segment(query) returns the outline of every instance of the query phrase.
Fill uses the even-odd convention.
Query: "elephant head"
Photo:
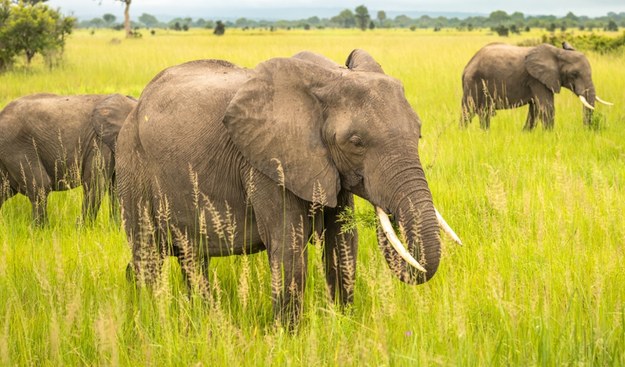
[[[118,94],[113,94],[98,104],[94,109],[91,116],[91,122],[98,138],[113,152],[115,151],[115,145],[118,133],[123,123],[128,115],[137,104],[137,100],[130,96],[125,96]]]
[[[374,205],[382,223],[387,224],[383,232],[389,236],[380,236],[379,244],[391,268],[401,280],[412,283],[423,283],[435,275],[439,264],[441,249],[436,213],[418,152],[421,121],[406,99],[402,84],[397,80],[384,74],[378,63],[363,50],[354,50],[347,60],[347,69],[337,67],[321,56],[317,60],[309,55],[298,57],[273,59],[259,64],[251,77],[237,92],[227,109],[224,121],[233,142],[254,167],[302,199],[335,207],[339,191],[346,190],[367,200]],[[397,245],[394,231],[389,227],[387,213],[391,213],[395,222],[405,231],[408,248],[392,249],[388,243]]]
[[[525,59],[525,64],[527,72],[534,78],[538,80],[554,93],[559,93],[561,87],[567,88],[577,95],[584,106],[584,124],[591,124],[592,112],[594,109],[595,101],[609,105],[611,104],[600,99],[596,94],[591,75],[591,66],[585,55],[577,51],[566,42],[561,49],[548,44],[542,44],[532,49],[527,55]]]

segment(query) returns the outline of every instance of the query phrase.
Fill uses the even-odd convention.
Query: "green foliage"
[[[39,2],[33,5],[21,2],[17,4],[12,4],[7,0],[0,0],[0,43],[2,47],[0,53],[0,70],[5,70],[13,64],[15,56],[24,53],[28,65],[36,54],[47,56],[62,53],[65,43],[66,35],[71,33],[75,23],[75,19],[71,17],[64,17],[57,11],[53,10]]]
[[[355,7],[355,16],[359,28],[364,31],[368,28],[370,20],[370,15],[368,10],[366,6],[362,5]]]
[[[489,16],[488,20],[494,24],[502,24],[507,23],[511,19],[509,15],[504,11],[499,10],[497,11],[493,11]]]
[[[344,233],[348,233],[353,231],[359,228],[366,228],[375,230],[377,223],[377,219],[373,210],[363,210],[359,207],[358,209],[354,210],[347,208],[339,214],[339,222],[342,222],[341,231]]]
[[[509,28],[503,25],[498,25],[500,26],[494,27],[491,29],[498,34],[500,36],[506,37],[509,36]]]
[[[343,28],[352,28],[356,26],[356,18],[353,12],[349,9],[345,9],[336,16],[331,18],[330,23],[336,26]]]
[[[147,27],[154,27],[159,24],[159,22],[157,18],[150,14],[144,13],[137,19]]]
[[[218,36],[221,36],[225,34],[225,25],[222,21],[218,20],[216,23],[213,33],[214,34]]]
[[[113,24],[116,20],[116,16],[112,14],[108,13],[107,13],[102,16],[102,19],[109,25]]]
[[[617,52],[625,48],[625,32],[617,37],[611,37],[593,33],[589,34],[575,35],[571,33],[548,34],[542,35],[542,42],[551,44],[560,47],[564,41],[566,41],[573,45],[576,49],[584,51],[595,51],[603,54]]]
[[[542,28],[551,31],[558,29],[565,30],[571,28],[617,30],[619,26],[625,26],[625,12],[617,14],[613,13],[593,18],[585,16],[578,16],[570,12],[561,18],[551,15],[542,15],[538,16],[526,15],[521,12],[516,12],[509,14],[502,10],[497,10],[486,16],[473,16],[465,18],[439,16],[434,18],[427,15],[414,18],[401,14],[392,19],[387,17],[387,13],[383,10],[378,11],[374,20],[364,5],[360,5],[355,10],[345,9],[335,16],[328,18],[321,18],[313,16],[307,19],[289,20],[259,20],[242,17],[232,21],[225,21],[224,25],[228,27],[235,27],[243,29],[260,29],[264,28],[287,29],[303,28],[307,25],[312,28],[356,28],[365,29],[370,26],[370,21],[375,20],[375,26],[379,28],[435,28],[439,29],[448,28],[463,29],[506,27],[513,33],[513,27],[519,30],[530,28]],[[196,20],[189,18],[183,22],[180,18],[170,23],[159,22],[153,15],[143,13],[147,16],[138,20],[147,27],[169,28],[177,21],[180,25],[180,29],[186,23],[189,28],[214,28],[214,21],[200,18]],[[83,28],[92,27],[99,28],[112,26],[112,23],[103,22],[101,18],[80,21],[79,27]],[[129,2],[122,0],[114,0],[124,3],[129,7]]]

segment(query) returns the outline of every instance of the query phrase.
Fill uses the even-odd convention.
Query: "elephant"
[[[437,271],[441,255],[438,216],[418,153],[421,121],[406,99],[401,82],[385,74],[379,64],[365,51],[356,49],[349,56],[344,68],[323,56],[304,51],[289,58],[272,58],[249,70],[222,60],[197,60],[170,67],[161,72],[145,87],[135,109],[121,127],[115,143],[117,186],[127,238],[132,248],[132,259],[127,268],[128,275],[149,289],[159,277],[164,256],[177,257],[188,284],[207,296],[208,266],[211,257],[247,254],[267,250],[272,282],[272,300],[275,320],[282,325],[298,325],[307,273],[307,244],[312,235],[324,239],[322,254],[329,293],[334,302],[344,306],[353,302],[358,240],[357,231],[343,230],[341,215],[346,209],[354,207],[354,194],[374,204],[382,226],[378,229],[379,245],[392,271],[404,282],[418,284],[428,281]],[[394,231],[393,222],[403,230],[408,244],[406,248]]]
[[[120,125],[137,103],[134,98],[117,94],[101,95],[75,95],[67,96],[51,94],[33,94],[11,101],[0,113],[0,208],[5,201],[18,193],[26,195],[31,202],[33,222],[40,226],[47,223],[46,207],[48,194],[52,191],[62,191],[82,185],[84,192],[82,207],[82,221],[91,221],[96,217],[104,192],[113,187],[109,183],[114,177],[114,159],[108,146],[102,143],[102,135],[111,134],[105,127]]]
[[[559,93],[562,87],[568,88],[579,97],[584,107],[584,124],[588,126],[592,125],[592,113],[596,102],[612,105],[596,96],[591,74],[591,66],[584,54],[573,49],[571,45],[565,42],[562,49],[548,44],[543,44],[533,47],[522,47],[498,43],[490,44],[479,50],[468,63],[464,69],[462,77],[463,92],[461,126],[467,126],[476,113],[479,117],[481,129],[489,129],[491,116],[495,115],[495,110],[513,108],[529,104],[529,110],[523,130],[531,130],[535,127],[537,116],[541,120],[545,129],[552,129],[554,125],[554,93]]]

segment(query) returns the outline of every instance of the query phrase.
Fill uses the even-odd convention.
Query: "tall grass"
[[[475,51],[488,42],[502,40],[486,33],[431,32],[402,30],[350,31],[230,31],[223,37],[213,37],[209,32],[169,33],[164,31],[116,44],[109,42],[122,33],[78,31],[68,42],[62,67],[49,71],[41,64],[0,75],[0,107],[19,96],[40,91],[71,94],[117,92],[137,96],[157,71],[174,64],[198,58],[221,58],[249,68],[270,57],[289,56],[303,49],[314,50],[342,63],[352,49],[362,48],[373,54],[387,73],[403,81],[408,99],[424,121],[420,152],[437,207],[466,243],[460,248],[444,237],[440,271],[430,282],[416,287],[395,281],[377,247],[374,229],[361,227],[354,306],[342,313],[327,298],[320,248],[311,247],[309,274],[301,328],[295,336],[273,326],[270,275],[267,254],[215,259],[211,262],[211,302],[187,295],[177,262],[167,261],[161,284],[152,294],[138,293],[126,282],[124,269],[131,256],[123,233],[104,211],[92,227],[77,227],[82,192],[78,189],[49,196],[50,226],[40,229],[30,226],[30,202],[21,195],[8,200],[0,212],[0,364],[6,365],[445,365],[625,365],[625,219],[625,110],[623,97],[625,88],[625,55],[589,55],[598,94],[617,105],[597,108],[601,125],[597,131],[584,128],[580,103],[567,89],[556,96],[555,131],[521,132],[527,109],[498,112],[488,132],[480,131],[477,119],[465,131],[459,128],[462,68]],[[358,200],[357,211],[370,211],[369,204]]]

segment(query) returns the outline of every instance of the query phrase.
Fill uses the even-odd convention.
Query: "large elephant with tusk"
[[[289,58],[276,58],[261,63],[254,69],[240,68],[228,62],[216,60],[200,60],[168,68],[155,77],[144,90],[137,107],[122,126],[116,145],[116,173],[126,232],[133,249],[133,258],[128,270],[148,284],[156,280],[164,255],[177,256],[188,281],[205,293],[209,257],[254,253],[267,249],[272,277],[272,292],[275,316],[285,324],[295,325],[299,317],[307,272],[307,243],[314,232],[325,238],[323,256],[328,287],[334,300],[344,305],[353,301],[357,251],[357,233],[342,231],[341,212],[354,206],[353,193],[376,206],[385,237],[379,242],[391,268],[401,280],[412,283],[422,283],[432,278],[438,269],[441,251],[438,223],[446,225],[435,209],[418,152],[421,121],[406,99],[401,82],[386,75],[378,63],[365,51],[353,50],[343,68],[321,55],[303,52]],[[407,246],[395,234],[391,221],[404,230]]]
[[[477,113],[482,129],[489,129],[491,116],[499,109],[514,108],[529,104],[529,110],[524,129],[533,130],[539,117],[546,129],[552,129],[554,124],[554,93],[559,93],[562,87],[568,88],[578,96],[584,107],[584,123],[588,125],[592,124],[592,113],[596,101],[610,106],[612,104],[597,97],[591,75],[591,66],[584,54],[575,50],[571,45],[565,42],[562,49],[545,43],[535,47],[521,47],[497,43],[488,45],[479,50],[465,67],[462,77],[463,92],[461,125],[466,126]]]

